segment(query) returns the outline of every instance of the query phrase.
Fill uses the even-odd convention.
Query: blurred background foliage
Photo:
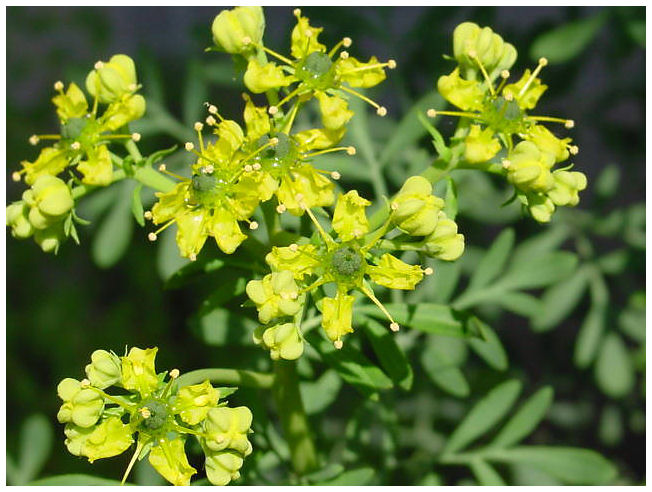
[[[644,482],[645,404],[645,184],[645,12],[643,7],[604,8],[573,7],[309,8],[303,9],[315,25],[322,25],[327,46],[346,35],[353,38],[355,55],[397,59],[398,67],[373,96],[390,109],[387,119],[357,114],[347,139],[361,150],[355,158],[324,158],[319,165],[343,173],[342,187],[356,186],[364,196],[396,191],[406,177],[423,169],[436,155],[413,109],[442,104],[433,91],[437,77],[453,69],[441,55],[451,53],[451,30],[463,20],[490,26],[520,50],[515,72],[534,65],[541,55],[551,60],[542,77],[549,88],[539,105],[542,114],[559,115],[577,121],[571,135],[581,150],[574,163],[590,180],[577,209],[558,210],[551,224],[543,227],[524,217],[516,204],[500,207],[510,194],[502,182],[480,173],[459,171],[454,174],[459,200],[458,222],[468,248],[456,264],[434,264],[437,273],[415,292],[392,301],[450,303],[457,308],[472,308],[492,342],[486,346],[406,328],[395,340],[413,366],[408,375],[389,374],[396,386],[367,398],[325,365],[311,348],[298,366],[306,381],[302,387],[322,454],[335,465],[313,480],[320,483],[435,484],[493,483],[495,470],[437,461],[449,435],[478,400],[495,387],[508,415],[521,390],[548,413],[527,440],[527,444],[567,445],[597,450],[619,468],[613,483],[632,484]],[[43,255],[34,243],[7,239],[7,476],[10,484],[26,484],[35,478],[64,473],[88,473],[109,478],[120,477],[128,456],[89,464],[64,452],[62,427],[56,424],[56,384],[64,377],[77,376],[96,347],[121,352],[125,345],[159,346],[158,367],[185,370],[214,366],[267,369],[270,361],[251,341],[252,314],[238,308],[243,299],[237,273],[212,275],[176,286],[172,274],[184,264],[169,233],[154,248],[129,212],[133,184],[123,183],[96,193],[82,203],[78,213],[94,223],[80,232],[82,247],[66,244],[56,257]],[[229,56],[202,51],[210,44],[210,25],[217,8],[7,8],[7,176],[36,152],[26,141],[32,133],[48,133],[57,122],[49,100],[54,80],[81,82],[94,62],[121,51],[134,57],[148,102],[147,117],[134,128],[143,134],[141,148],[147,153],[192,138],[191,124],[203,115],[203,102],[210,100],[228,117],[240,118],[242,88]],[[268,397],[242,388],[233,399],[252,407],[256,418],[255,453],[244,465],[244,483],[276,483],[287,475],[280,463],[288,453],[275,425],[267,421]],[[509,484],[559,483],[569,481],[545,467],[505,460],[496,469]],[[290,8],[267,8],[266,45],[285,50],[293,20]],[[376,363],[379,355],[372,321],[367,322],[358,347]],[[159,484],[146,466],[139,466],[134,481],[145,484]],[[165,161],[181,169],[189,157],[178,151]],[[7,179],[7,200],[18,199],[21,188]],[[453,120],[438,122],[443,135],[453,131]],[[337,478],[339,464],[356,469]],[[379,365],[390,374],[392,364],[380,359]],[[228,293],[207,299],[217,288]]]

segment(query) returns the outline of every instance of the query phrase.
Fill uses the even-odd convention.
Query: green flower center
[[[77,140],[80,136],[87,125],[89,120],[86,118],[71,118],[65,123],[61,125],[61,136],[65,139]]]
[[[228,185],[226,181],[214,175],[200,173],[192,177],[190,189],[191,198],[193,203],[205,206],[210,208],[216,206],[221,199],[226,194]]]
[[[277,177],[274,170],[285,170],[294,165],[299,157],[296,143],[285,133],[279,132],[272,136],[277,138],[278,142],[275,146],[266,148],[263,152],[256,156],[255,160],[264,168]],[[259,148],[268,143],[271,137],[269,135],[265,135],[256,142],[256,146]]]
[[[300,80],[306,83],[310,88],[318,90],[324,90],[332,86],[334,81],[334,75],[332,70],[333,62],[327,54],[322,52],[317,51],[311,53],[298,64],[295,71],[295,76]]]
[[[353,248],[349,246],[344,246],[334,252],[332,256],[331,263],[333,268],[338,275],[345,277],[350,277],[356,275],[361,270],[363,259],[361,254]]]
[[[524,123],[523,118],[524,114],[515,100],[508,101],[504,97],[500,96],[492,99],[485,106],[483,113],[484,118],[488,126],[492,128],[495,132],[510,134],[522,132]]]
[[[146,403],[144,407],[148,409],[151,415],[147,418],[143,420],[143,426],[150,430],[158,430],[164,425],[168,418],[169,414],[167,406],[163,403],[158,401],[153,400]]]

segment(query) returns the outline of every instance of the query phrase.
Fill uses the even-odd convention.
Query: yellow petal
[[[366,207],[372,204],[371,202],[359,196],[356,190],[352,190],[345,194],[340,194],[334,212],[332,224],[333,228],[337,233],[341,240],[345,242],[354,239],[361,239],[369,230],[369,223],[365,211]]]
[[[158,445],[154,446],[149,455],[149,461],[156,471],[172,484],[186,486],[190,484],[190,478],[196,473],[196,469],[189,465],[184,448],[184,442],[181,438],[177,438],[171,441],[164,439],[158,442]]]
[[[113,164],[107,147],[103,145],[88,153],[88,160],[82,161],[78,164],[77,169],[83,174],[82,183],[97,186],[106,186],[111,184],[113,176]]]
[[[394,289],[413,290],[423,277],[423,270],[417,265],[410,265],[389,254],[383,254],[377,266],[372,265],[368,266],[366,271],[374,282],[385,287]]]
[[[340,340],[342,336],[353,332],[352,324],[352,320],[354,297],[339,291],[334,298],[325,297],[323,300],[322,309],[323,320],[322,318],[322,325],[329,339],[333,341]]]
[[[459,66],[452,73],[446,76],[441,76],[438,80],[437,87],[442,96],[449,102],[455,106],[465,111],[472,110],[481,111],[485,93],[480,83],[474,80],[465,80],[460,77],[459,72]]]

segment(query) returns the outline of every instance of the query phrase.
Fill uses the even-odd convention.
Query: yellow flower
[[[86,456],[91,463],[98,459],[106,458],[116,456],[127,450],[133,442],[131,426],[123,423],[118,417],[109,417],[96,426],[90,434],[85,437],[80,454]]]
[[[207,379],[203,383],[180,388],[177,395],[177,399],[174,406],[181,419],[188,424],[192,425],[196,425],[205,419],[210,409],[216,406],[219,398],[219,390],[213,387]]]
[[[343,336],[354,331],[352,327],[353,306],[355,298],[346,294],[339,289],[335,298],[325,297],[322,302],[323,327],[328,337],[333,341],[341,340]]]
[[[467,162],[474,164],[486,162],[493,158],[499,152],[501,148],[499,140],[495,138],[493,132],[487,127],[483,131],[479,125],[472,125],[469,133],[465,139],[465,152],[464,157]]]
[[[503,70],[511,68],[517,57],[517,52],[513,45],[507,43],[497,34],[488,27],[480,28],[477,24],[470,22],[463,22],[456,27],[453,34],[454,57],[465,70],[467,78],[478,77],[478,59],[492,80]]]
[[[86,79],[86,89],[91,96],[98,98],[99,102],[104,103],[112,103],[120,100],[123,96],[131,94],[138,88],[137,81],[135,64],[129,56],[122,54],[118,54],[111,57],[108,62],[99,62],[95,65],[95,69],[90,71]]]
[[[372,204],[371,202],[359,196],[355,189],[345,194],[340,194],[335,209],[333,217],[332,225],[339,238],[344,242],[362,238],[369,230],[369,223],[365,212],[365,208]]]
[[[198,471],[189,464],[184,448],[185,441],[181,438],[177,438],[172,440],[164,439],[160,440],[151,450],[149,456],[149,462],[155,470],[167,480],[174,485],[190,485],[190,478]]]
[[[121,384],[125,389],[138,391],[143,398],[150,395],[158,385],[158,379],[155,369],[155,359],[158,348],[141,349],[134,346],[126,357],[121,357],[121,369],[122,375]]]
[[[214,20],[211,27],[214,42],[218,48],[232,54],[247,54],[251,49],[251,42],[256,43],[261,42],[265,27],[265,19],[262,7],[258,6],[251,6],[249,7],[238,7],[228,10],[224,10],[217,15]]]
[[[263,345],[266,349],[270,350],[270,359],[275,360],[281,359],[288,360],[296,360],[303,354],[304,346],[300,331],[294,323],[282,323],[270,327],[262,326],[257,329],[254,334],[254,343]]]
[[[447,261],[453,261],[459,258],[462,254],[464,250],[464,235],[457,233],[458,229],[457,225],[453,220],[449,219],[443,211],[440,211],[437,225],[432,233],[424,239],[425,251],[428,255]]]
[[[423,270],[418,265],[410,265],[385,252],[381,257],[377,265],[371,265],[367,268],[367,272],[372,280],[378,284],[388,288],[406,290],[413,290],[423,277]]]
[[[584,190],[587,185],[587,180],[585,175],[580,172],[572,172],[561,170],[553,171],[554,186],[547,194],[554,204],[558,206],[576,206],[579,202],[578,192]]]
[[[510,182],[520,190],[527,192],[546,192],[550,190],[554,184],[551,170],[555,160],[553,155],[540,151],[536,145],[527,141],[523,141],[517,145],[509,156],[507,171],[507,177]]]
[[[407,179],[392,202],[392,220],[402,231],[413,236],[427,236],[434,230],[438,220],[438,213],[444,206],[443,200],[436,196],[432,195],[432,185],[428,180],[420,176],[413,176]]]
[[[247,295],[257,305],[259,319],[261,323],[265,324],[269,323],[271,319],[281,316],[294,316],[301,308],[301,304],[297,301],[298,295],[298,288],[291,271],[280,271],[267,275],[261,280],[252,280],[247,284],[246,289]]]

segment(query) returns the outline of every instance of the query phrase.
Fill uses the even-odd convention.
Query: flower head
[[[125,481],[135,461],[149,453],[149,462],[166,480],[176,485],[188,485],[196,470],[189,464],[185,451],[185,442],[189,436],[197,438],[206,455],[206,468],[214,467],[215,463],[225,459],[233,465],[233,458],[239,458],[227,473],[208,473],[208,479],[215,484],[225,484],[239,476],[238,471],[244,457],[253,451],[247,438],[252,420],[251,412],[245,407],[230,408],[220,401],[219,389],[213,387],[209,381],[178,388],[175,381],[179,374],[178,370],[157,374],[155,368],[156,348],[142,349],[134,347],[124,357],[118,357],[115,353],[99,350],[94,352],[86,369],[87,379],[80,381],[70,378],[64,379],[58,386],[58,394],[63,403],[57,415],[58,421],[65,424],[66,446],[73,455],[88,457],[89,461],[115,456],[124,452],[136,441],[135,454],[122,480]],[[113,386],[122,390],[119,394],[112,395],[104,391]]]

